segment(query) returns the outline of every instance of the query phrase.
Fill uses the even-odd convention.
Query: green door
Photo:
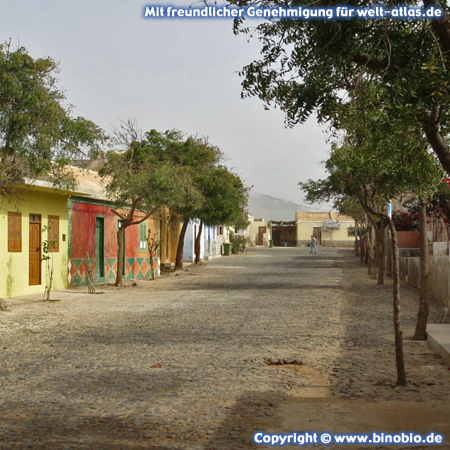
[[[96,217],[95,236],[95,278],[98,279],[104,278],[105,274],[104,246],[104,217]]]
[[[122,271],[122,276],[125,276],[126,260],[126,234],[124,231],[123,236],[123,252]],[[119,228],[121,228],[123,224],[124,220],[120,219],[119,218],[118,224]]]

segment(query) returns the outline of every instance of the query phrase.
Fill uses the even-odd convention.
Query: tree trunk
[[[446,172],[450,174],[450,150],[448,146],[442,136],[440,132],[439,113],[439,107],[436,106],[432,112],[428,114],[424,122],[423,128],[428,142],[431,146],[433,150],[436,154],[442,166]]]
[[[369,229],[367,246],[368,256],[368,274],[371,279],[377,278],[376,277],[376,254],[374,253],[373,238],[374,227],[370,225]]]
[[[384,285],[384,233],[385,223],[382,219],[377,225],[376,232],[376,248],[377,258],[376,256],[377,264],[377,285]]]
[[[117,253],[117,269],[115,286],[121,286],[123,283],[122,273],[123,271],[123,265],[124,253],[123,238],[125,231],[125,227],[123,223],[122,226],[118,228],[117,235],[118,252]]]
[[[189,220],[185,220],[183,223],[179,237],[178,242],[177,249],[175,266],[175,270],[183,270],[183,252],[185,236],[189,222]]]
[[[367,228],[366,233],[364,240],[364,246],[365,244],[364,253],[364,262],[367,266],[369,264],[369,260],[368,241],[368,230]]]
[[[195,240],[195,264],[199,264],[200,263],[201,243],[201,238],[203,227],[203,221],[201,221],[200,224],[198,233]]]
[[[449,58],[450,50],[450,18],[447,12],[443,8],[444,12],[443,17],[438,20],[432,20],[431,23],[434,30],[439,40],[442,51]],[[427,8],[433,6],[438,8],[442,8],[441,3],[437,0],[423,0],[424,6]]]
[[[394,224],[391,217],[387,218],[391,236],[392,255],[393,265],[392,271],[393,279],[393,318],[395,334],[395,349],[397,373],[397,385],[402,386],[406,386],[406,375],[404,362],[403,343],[403,335],[400,311],[400,284],[399,261],[398,240]]]
[[[414,336],[413,337],[414,340],[426,340],[426,330],[429,312],[428,280],[429,265],[428,250],[428,244],[426,226],[427,219],[426,208],[426,203],[422,200],[420,200],[419,220],[420,232],[420,283],[419,304],[419,308]]]

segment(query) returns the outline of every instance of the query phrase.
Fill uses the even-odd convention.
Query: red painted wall
[[[104,216],[105,232],[104,240],[105,242],[105,258],[117,258],[117,242],[118,216],[112,212],[112,208],[107,206],[76,202],[72,202],[71,229],[71,258],[85,258],[88,251],[90,259],[94,257],[95,247],[95,220],[96,216]],[[126,257],[149,257],[148,252],[139,252],[139,225],[128,226],[125,232],[126,251],[125,252]],[[157,221],[150,218],[148,226],[153,227],[152,232],[157,231]],[[144,215],[139,213],[135,213],[135,219],[138,219]],[[127,212],[124,210],[119,210],[119,212]]]
[[[112,211],[110,207],[84,203],[72,202],[71,229],[71,258],[85,258],[87,252],[90,258],[94,258],[95,250],[95,220],[96,216],[103,216],[105,220],[105,258],[113,258],[117,257],[117,236],[116,238],[118,218]]]
[[[418,231],[397,231],[398,244],[399,248],[419,248],[420,246],[420,232]]]

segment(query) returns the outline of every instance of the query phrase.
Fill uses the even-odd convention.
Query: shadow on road
[[[252,441],[254,433],[261,430],[277,432],[276,431],[278,425],[276,421],[276,408],[285,400],[285,396],[281,393],[273,392],[269,393],[255,392],[250,391],[245,395],[238,398],[235,404],[228,412],[227,418],[223,421],[205,445],[204,450],[244,450],[259,448]]]

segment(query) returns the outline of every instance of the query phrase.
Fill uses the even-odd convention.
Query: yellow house
[[[252,247],[255,246],[262,246],[269,247],[269,241],[271,238],[271,226],[270,222],[266,221],[262,218],[256,219],[250,214],[248,218],[250,222],[246,230],[247,238],[248,245]]]
[[[329,247],[353,247],[355,239],[354,230],[355,232],[355,222],[353,218],[332,211],[328,212],[308,212],[296,211],[297,233],[297,246],[303,246],[311,243],[311,234],[316,237],[318,245]]]
[[[67,268],[68,258],[68,197],[70,193],[54,190],[49,183],[44,181],[36,181],[34,185],[19,193],[17,198],[0,197],[0,297],[7,298],[31,294],[44,293],[47,275],[46,264],[42,261],[43,251],[43,245],[47,240],[53,243],[53,250],[50,254],[53,261],[53,289],[59,289],[66,288],[68,284]]]

